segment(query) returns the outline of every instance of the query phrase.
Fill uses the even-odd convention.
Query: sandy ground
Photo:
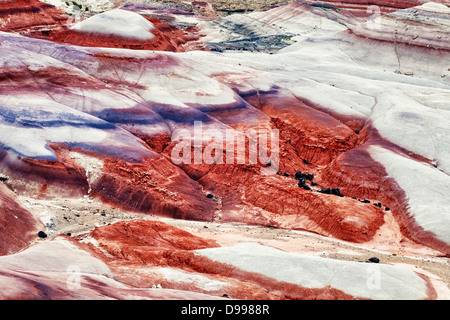
[[[38,241],[47,241],[55,236],[68,233],[72,236],[86,234],[98,227],[110,224],[121,220],[142,219],[158,220],[180,228],[200,237],[215,240],[220,246],[227,246],[242,242],[256,242],[290,252],[358,262],[365,262],[372,257],[377,257],[381,263],[401,265],[428,276],[437,290],[439,300],[450,300],[450,259],[442,256],[434,250],[394,237],[395,228],[394,223],[388,219],[379,236],[369,243],[359,244],[350,243],[330,237],[321,236],[310,232],[287,230],[245,225],[237,223],[204,222],[179,220],[156,216],[124,212],[89,199],[39,200],[21,197],[22,204],[32,212],[38,214],[47,227],[48,238]]]

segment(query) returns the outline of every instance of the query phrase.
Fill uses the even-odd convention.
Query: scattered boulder
[[[343,197],[343,196],[340,191],[339,188],[328,188],[320,190],[318,192],[326,194],[330,194],[338,196]]]
[[[308,190],[308,191],[312,189],[308,186],[309,185],[303,184],[301,185],[299,182],[299,187],[303,188],[304,190]]]
[[[302,177],[303,177],[307,180],[312,181],[314,178],[314,174],[304,173],[303,173]]]
[[[297,171],[295,174],[295,179],[299,180],[299,179],[303,178],[307,180],[312,181],[314,178],[314,174],[311,174],[307,172],[303,172],[303,174],[301,171]]]
[[[372,257],[367,260],[370,262],[374,263],[378,263],[381,261],[376,257]]]
[[[330,188],[326,188],[326,189],[319,190],[318,192],[326,194],[331,194],[331,189]]]
[[[39,231],[38,234],[39,237],[42,238],[46,238],[47,236],[47,234],[43,231]]]
[[[210,193],[206,195],[206,197],[211,199],[212,198],[214,197],[212,193],[211,195]]]
[[[311,190],[311,189],[306,183],[306,179],[302,177],[302,178],[299,179],[298,186],[304,189],[305,190]]]

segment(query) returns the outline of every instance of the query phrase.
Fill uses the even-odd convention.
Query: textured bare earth
[[[198,2],[186,3],[167,1],[130,3],[103,1],[96,5],[82,1],[82,21],[73,21],[74,7],[62,1],[0,1],[0,221],[0,287],[0,299],[214,299],[230,297],[234,299],[449,299],[450,223],[450,162],[449,49],[450,11],[446,1],[431,3],[376,1],[380,16],[369,17],[368,4],[357,1],[317,3],[291,2]],[[263,145],[258,161],[250,163],[251,154],[234,150],[234,137],[246,148],[255,141],[250,134],[256,129],[279,133],[279,157]],[[215,162],[211,162],[212,135],[230,133],[223,141],[214,141]],[[191,143],[183,152],[184,163],[173,160],[185,142]],[[204,153],[203,163],[194,163],[199,151]],[[228,155],[237,157],[228,163],[217,161]]]
[[[239,223],[224,223],[189,221],[176,219],[164,218],[155,215],[139,214],[126,212],[110,207],[87,198],[81,201],[68,199],[64,200],[45,201],[28,198],[21,198],[21,201],[27,209],[40,215],[41,219],[46,222],[49,231],[48,238],[37,242],[50,241],[53,237],[63,234],[69,234],[73,237],[86,235],[101,226],[106,226],[117,222],[138,219],[163,222],[189,232],[199,237],[215,241],[221,246],[227,247],[244,242],[255,242],[289,252],[354,262],[366,263],[371,257],[376,257],[384,264],[399,265],[427,275],[432,281],[437,291],[437,300],[450,300],[450,260],[445,257],[437,257],[435,251],[412,243],[397,243],[391,238],[383,237],[369,243],[359,244],[353,244],[330,237],[324,237],[310,232],[289,230],[246,225]],[[398,247],[398,251],[392,250]]]

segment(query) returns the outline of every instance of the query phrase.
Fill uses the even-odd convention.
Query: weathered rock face
[[[128,210],[159,213],[176,217],[211,220],[214,205],[205,197],[198,184],[188,178],[186,174],[169,160],[150,149],[147,143],[137,137],[157,138],[170,136],[169,128],[158,113],[145,106],[146,102],[134,92],[124,88],[116,91],[113,77],[106,77],[104,82],[78,69],[51,57],[46,58],[43,65],[35,65],[30,51],[26,50],[14,58],[4,51],[3,60],[8,62],[2,87],[3,107],[2,114],[7,123],[12,125],[10,132],[5,132],[3,138],[10,141],[14,140],[19,144],[2,154],[2,172],[8,178],[12,187],[21,194],[52,198],[57,197],[79,197],[90,195]],[[155,57],[136,58],[136,66],[140,68],[147,63],[170,66],[171,57],[160,58]],[[92,62],[123,64],[123,60],[119,57],[112,60],[101,55]],[[32,138],[23,136],[27,127],[34,140],[27,148],[21,141]],[[38,124],[30,116],[30,112],[44,116],[46,120]],[[62,73],[57,81],[51,76],[53,72]],[[121,122],[129,131],[117,126]],[[60,136],[56,141],[48,135]],[[158,143],[149,143],[158,150]],[[102,97],[97,95],[100,91],[106,94]],[[86,59],[92,59],[91,54],[86,54]],[[31,64],[23,66],[20,61]],[[5,79],[16,79],[13,83]],[[68,59],[75,58],[69,54]],[[64,143],[70,140],[69,145]],[[14,93],[14,98],[9,97]],[[106,137],[111,133],[111,138]]]
[[[0,30],[10,32],[40,36],[47,34],[52,30],[60,30],[64,24],[65,25],[69,17],[64,12],[59,10],[52,5],[36,0],[21,0],[17,1],[0,1]]]
[[[51,4],[31,0],[27,1],[4,1],[0,3],[0,31],[12,32],[32,37],[46,39],[56,42],[83,46],[96,47],[122,48],[138,50],[157,50],[179,52],[193,49],[197,50],[206,48],[197,44],[198,36],[195,29],[181,30],[154,17],[146,18],[129,10],[116,9],[111,11],[79,17],[75,14],[68,14],[58,9]]]
[[[304,1],[314,7],[326,10],[342,11],[346,14],[353,18],[370,17],[370,19],[374,19],[380,17],[380,15],[418,6],[422,5],[424,3],[416,0],[396,1],[391,0],[387,1],[376,1],[352,0],[336,1],[332,0],[330,1],[321,1],[320,3],[309,1]],[[445,5],[449,4],[447,0],[441,0],[439,1],[434,1]]]
[[[132,220],[125,222],[119,222],[112,225],[98,228],[83,240],[93,252],[109,266],[113,274],[126,284],[136,287],[149,287],[157,283],[165,288],[191,291],[206,294],[221,296],[225,293],[231,298],[241,299],[350,299],[358,297],[370,298],[356,295],[357,289],[353,292],[346,292],[345,286],[331,283],[329,288],[325,283],[318,285],[311,283],[305,268],[297,277],[282,276],[278,277],[268,272],[272,268],[276,269],[278,257],[283,261],[283,252],[254,244],[246,244],[227,248],[221,247],[213,241],[200,238],[189,233],[161,222],[141,220]],[[432,296],[434,291],[431,287],[427,289],[427,280],[416,275],[392,268],[391,272],[400,274],[400,277],[411,277],[411,296],[422,293],[420,288]],[[247,269],[244,265],[248,263],[254,266],[260,265],[263,259],[268,266],[267,271]],[[319,258],[317,266],[323,264],[324,271],[330,268],[326,259]],[[397,280],[385,278],[389,285],[399,288]],[[303,257],[284,253],[286,259],[303,259]],[[314,264],[314,258],[309,262],[306,256],[305,262],[297,265]],[[229,257],[228,261],[220,257],[220,252]],[[358,263],[349,263],[347,267],[358,267]],[[344,262],[341,270],[345,278],[345,266]],[[380,297],[388,292],[379,293]],[[241,260],[241,264],[232,262]],[[387,267],[383,272],[389,272]],[[272,249],[273,255],[268,254]]]
[[[91,195],[99,198],[104,202],[121,208],[125,210],[150,213],[182,219],[212,221],[215,205],[205,197],[199,185],[195,182],[189,179],[183,171],[177,168],[165,158],[161,157],[153,161],[144,161],[139,164],[130,164],[115,160],[106,160],[100,177],[93,183]]]
[[[37,218],[19,205],[11,192],[37,200],[86,199],[129,212],[178,219],[220,223],[230,222],[291,230],[302,230],[363,246],[397,231],[398,245],[408,241],[448,256],[450,252],[448,202],[450,162],[449,88],[448,6],[430,3],[410,8],[407,3],[380,3],[383,15],[374,20],[350,18],[367,4],[357,3],[338,9],[295,2],[268,11],[210,19],[177,10],[157,10],[144,5],[129,5],[84,19],[70,26],[38,20],[46,5],[33,10],[34,2],[14,2],[24,10],[13,10],[10,2],[0,2],[5,11],[0,36],[0,174],[12,191],[0,189],[5,205],[0,213],[13,232],[4,231],[3,254],[18,252],[33,241],[42,227]],[[78,236],[49,242],[62,248],[58,254],[88,255],[91,262],[109,270],[120,283],[100,277],[109,289],[102,291],[89,279],[81,283],[88,297],[126,298],[133,294],[130,287],[148,288],[159,283],[176,297],[183,291],[193,292],[193,297],[221,297],[225,291],[237,299],[368,298],[389,298],[390,289],[399,287],[392,272],[411,285],[397,296],[415,299],[435,298],[434,289],[426,277],[398,269],[382,269],[392,280],[380,296],[363,291],[365,267],[338,265],[345,278],[360,275],[358,289],[328,277],[318,285],[307,276],[318,264],[328,271],[333,264],[274,251],[270,248],[248,245],[227,247],[156,221],[136,220],[115,223]],[[80,295],[64,293],[65,279],[61,273],[56,279],[46,274],[49,292],[5,292],[5,297],[37,298],[47,295],[52,298],[76,298]],[[22,265],[4,258],[4,281],[37,282]],[[283,266],[276,261],[264,265],[267,255],[310,266],[304,278],[297,278],[303,269],[280,275]],[[244,52],[227,52],[227,42],[240,43]],[[33,16],[35,29],[24,25],[22,14]],[[44,25],[53,26],[50,33],[32,33]],[[142,297],[160,297],[154,290],[142,292]],[[220,53],[203,50],[202,41]],[[43,252],[32,246],[32,257]],[[277,37],[276,45],[265,45]]]
[[[202,239],[187,232],[161,222],[137,219],[100,227],[79,239],[60,236],[53,240],[38,244],[16,255],[0,257],[0,282],[5,288],[1,293],[1,299],[105,299],[219,299],[225,297],[237,299],[362,299],[425,299],[435,297],[435,292],[427,277],[397,266],[379,265],[377,269],[383,279],[383,286],[368,291],[367,273],[374,267],[364,263],[340,261],[289,253],[254,243],[245,243],[228,247],[220,247],[214,241]],[[322,276],[316,278],[317,269]]]
[[[2,240],[0,246],[0,255],[13,254],[25,248],[38,239],[38,232],[45,229],[45,227],[38,217],[35,216],[18,203],[19,201],[14,193],[2,184],[0,187],[0,222],[1,220],[0,236]]]
[[[446,17],[450,12],[448,4],[429,2],[420,6],[410,7],[395,11],[385,15],[380,15],[373,19],[364,23],[357,25],[350,29],[357,35],[383,41],[393,42],[397,45],[404,45],[421,46],[436,49],[449,49],[449,36],[446,30],[448,26],[447,18],[441,19],[441,17]],[[395,32],[392,32],[392,25],[395,25]]]
[[[215,194],[222,198],[222,209],[219,218],[224,221],[242,221],[249,224],[258,224],[285,229],[308,230],[327,236],[331,236],[353,242],[362,242],[369,241],[384,222],[382,209],[373,206],[360,203],[349,197],[342,197],[332,194],[321,194],[322,187],[313,187],[309,190],[298,187],[298,181],[291,177],[259,177],[254,175],[246,180],[241,178],[240,173],[236,169],[231,175],[216,168],[199,181],[210,189]],[[214,184],[220,177],[223,185]]]
[[[127,10],[118,9],[110,11],[90,17],[66,29],[53,33],[50,38],[53,41],[77,45],[93,47],[98,47],[121,48],[139,50],[155,50],[179,52],[186,51],[189,42],[193,42],[199,39],[197,35],[179,29],[156,18],[150,17],[146,19],[142,16]]]
[[[189,219],[240,221],[292,229],[305,229],[357,242],[369,240],[383,223],[383,208],[362,204],[353,198],[369,198],[395,209],[395,204],[383,198],[396,199],[399,195],[374,195],[372,190],[380,190],[381,169],[374,172],[363,184],[357,176],[368,177],[363,173],[343,175],[336,161],[349,158],[366,144],[376,144],[377,139],[366,124],[377,120],[377,110],[384,108],[386,98],[377,92],[384,89],[380,83],[373,89],[362,88],[354,91],[352,77],[363,77],[360,69],[344,58],[341,62],[347,69],[339,82],[333,78],[338,74],[329,70],[327,62],[312,58],[308,63],[329,75],[325,78],[303,63],[301,77],[297,77],[289,70],[275,72],[249,61],[233,66],[232,61],[210,54],[208,61],[202,53],[181,57],[169,54],[63,46],[50,43],[3,34],[4,80],[2,84],[5,128],[22,128],[21,135],[33,135],[33,148],[5,137],[2,142],[10,146],[2,162],[3,170],[16,190],[23,194],[44,196],[73,196],[90,195],[123,209]],[[201,122],[204,130],[212,129],[243,134],[255,129],[279,130],[280,155],[277,167],[270,167],[278,176],[268,178],[260,176],[261,169],[268,166],[259,159],[255,165],[249,165],[247,153],[244,165],[188,164],[173,165],[172,152],[177,149],[176,133],[185,129],[194,134],[196,121]],[[101,37],[141,37],[140,41],[153,41],[157,27],[136,13],[119,11],[104,18],[121,20],[124,16],[136,18],[129,30],[116,31],[89,19],[82,21],[76,32],[96,32]],[[275,9],[286,25],[298,15],[308,16],[305,22],[328,21],[327,17],[308,11],[309,7],[296,4]],[[352,47],[341,47],[346,54],[353,46],[355,59],[361,59],[357,37],[342,31],[342,26],[329,21],[324,30],[310,32],[332,32],[334,24],[339,36],[353,43]],[[284,61],[292,66],[301,58],[310,57],[296,43],[285,50]],[[410,149],[380,124],[373,129],[384,130],[385,140],[394,139],[388,148],[397,145],[404,151]],[[308,172],[316,177],[303,188],[293,176],[297,171]],[[399,87],[408,87],[408,78],[400,80],[394,75],[377,74],[375,78],[385,77],[389,81],[399,81]],[[360,192],[351,187],[353,180],[359,186],[370,184],[369,192]],[[310,47],[317,56],[329,46],[324,42],[324,48],[317,44]],[[418,48],[421,59],[433,59],[434,51],[426,52]],[[202,188],[221,196],[220,200],[206,198]],[[345,197],[328,196],[333,188],[338,188]],[[265,55],[265,65],[277,64],[273,56]],[[366,166],[378,168],[369,157],[365,155]],[[201,142],[204,151],[210,140],[204,135]],[[19,55],[10,50],[17,47],[23,49]],[[133,26],[141,30],[139,34],[131,34]],[[432,94],[445,94],[443,87]],[[26,184],[21,182],[28,176],[32,181]],[[217,150],[232,151],[221,145]],[[275,13],[267,12],[274,22]],[[390,67],[391,59],[387,57],[386,66]],[[39,117],[45,115],[47,119],[44,123]],[[14,99],[5,98],[14,92]],[[316,95],[325,90],[327,95]],[[386,190],[397,190],[394,185]],[[36,47],[40,50],[36,60]]]
[[[193,292],[177,290],[148,288],[144,289],[133,287],[113,279],[114,275],[108,265],[85,250],[72,240],[65,238],[58,238],[53,241],[38,244],[16,255],[0,257],[0,281],[5,288],[0,294],[1,300],[39,300],[43,299],[58,300],[72,299],[77,300],[90,300],[117,299],[121,300],[136,299],[217,299],[217,297]]]

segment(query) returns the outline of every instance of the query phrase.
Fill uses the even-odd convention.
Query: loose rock
[[[42,238],[46,238],[47,236],[47,234],[45,232],[41,231],[39,231],[38,234],[39,237]]]

